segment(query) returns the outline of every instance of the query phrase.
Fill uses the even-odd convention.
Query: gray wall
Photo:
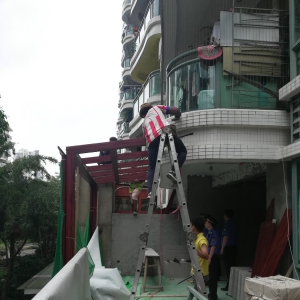
[[[75,199],[78,201],[77,205],[78,205],[76,210],[77,214],[76,218],[79,225],[81,229],[81,232],[84,233],[87,218],[90,212],[90,186],[88,182],[78,173],[78,179],[77,177],[78,183],[78,187],[77,193],[78,191],[78,197]]]
[[[285,175],[287,195],[286,194],[285,191],[283,167],[282,163],[272,164],[267,164],[267,206],[274,197],[275,200],[274,213],[274,217],[278,223],[280,222],[287,205],[286,204],[286,196],[287,196],[288,205],[291,209],[292,202],[291,187],[291,162],[285,162],[284,167],[285,171]]]
[[[234,219],[236,223],[238,230],[237,249],[238,247],[237,264],[243,266],[252,266],[254,257],[260,224],[265,219],[266,203],[266,183],[265,178],[253,181],[248,181],[218,188],[212,188],[212,178],[209,176],[204,177],[200,176],[188,176],[188,207],[190,214],[190,218],[199,216],[200,212],[210,214],[217,219],[219,223],[216,227],[220,233],[223,223],[223,217],[224,209],[229,208],[235,211]]]
[[[277,221],[277,224],[279,224],[282,218],[284,212],[287,206],[286,202],[287,200],[289,208],[292,208],[291,181],[291,162],[285,162],[284,165],[285,175],[284,179],[283,164],[282,163],[272,164],[267,164],[267,204],[269,204],[273,197],[275,199],[274,204],[274,217]],[[288,246],[287,245],[284,254],[276,271],[276,275],[277,274],[285,275],[292,262],[291,254]],[[287,183],[285,187],[284,180]],[[285,189],[288,193],[286,195]],[[292,240],[292,234],[291,237]]]
[[[142,243],[139,238],[139,235],[145,231],[146,214],[139,214],[138,216],[134,216],[131,214],[120,214],[114,213],[112,219],[112,267],[116,267],[121,271],[122,275],[134,275],[140,249]],[[161,251],[162,251],[164,245],[186,246],[185,236],[183,230],[181,220],[178,221],[177,216],[171,215],[162,215],[162,221],[160,215],[156,214],[152,217],[151,227],[147,246],[154,249],[161,257],[163,259]]]
[[[103,265],[106,267],[111,267],[112,235],[112,207],[114,196],[114,184],[106,184],[104,185],[98,185],[98,216],[99,236],[101,253]]]
[[[221,230],[223,222],[223,212],[225,208],[235,209],[235,218],[238,228],[238,252],[237,265],[252,266],[260,224],[265,218],[266,208],[272,198],[275,198],[275,210],[274,217],[280,221],[285,208],[285,191],[283,180],[282,164],[267,164],[266,177],[256,179],[212,189],[211,176],[187,176],[187,200],[189,212],[191,218],[198,216],[200,212],[212,214],[219,222],[217,229]],[[141,244],[138,236],[145,231],[146,214],[140,214],[136,217],[131,214],[117,214],[113,213],[114,185],[100,185],[99,190],[98,223],[100,231],[100,245],[105,267],[117,267],[125,275],[134,275]],[[152,220],[148,245],[161,255],[164,245],[185,246],[186,242],[180,219],[173,215],[162,215],[162,221],[160,215],[154,214]],[[291,264],[290,254],[287,248],[276,273],[284,275]],[[288,197],[289,205],[291,201],[290,192],[290,166],[289,163],[286,167]]]

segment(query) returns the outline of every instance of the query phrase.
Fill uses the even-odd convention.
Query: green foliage
[[[9,124],[7,121],[7,117],[4,112],[2,108],[0,106],[0,156],[9,157],[10,155],[9,153],[11,149],[14,153],[14,143],[10,141],[9,140]]]
[[[0,168],[0,238],[7,246],[10,256],[6,258],[7,272],[3,285],[1,300],[7,299],[5,295],[6,291],[11,294],[11,286],[14,276],[15,258],[22,249],[28,239],[39,244],[39,254],[43,257],[49,259],[53,259],[55,248],[56,227],[59,201],[59,179],[52,177],[47,171],[45,167],[46,163],[54,163],[58,162],[54,158],[42,156],[28,156],[9,163]]]
[[[11,232],[15,234],[17,239],[31,238],[33,234],[38,228],[42,221],[48,222],[52,218],[53,214],[57,214],[57,208],[59,196],[59,183],[57,179],[52,178],[45,168],[45,162],[56,162],[56,160],[50,157],[38,156],[29,156],[24,158],[18,159],[11,163],[9,163],[0,168],[0,196],[1,200],[0,205],[0,239],[4,242],[9,239]],[[40,178],[37,178],[37,174],[40,174]],[[32,228],[36,229],[33,232]],[[48,215],[50,212],[50,218]]]
[[[2,108],[0,106],[0,145],[2,145],[8,140],[9,124],[7,121],[7,117],[4,112]]]
[[[14,271],[10,284],[10,288],[7,295],[7,299],[22,300],[32,299],[32,295],[25,296],[23,290],[16,290],[24,283],[50,264],[51,260],[47,258],[42,257],[36,254],[37,255],[32,255],[21,257],[16,257]],[[4,269],[0,269],[0,291],[2,290],[3,279],[4,281],[7,273],[2,271]]]

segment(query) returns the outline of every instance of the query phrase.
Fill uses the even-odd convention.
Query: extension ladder
[[[171,165],[173,165],[175,170],[177,181],[176,191],[178,200],[183,227],[186,237],[187,246],[189,254],[194,271],[194,275],[198,291],[206,298],[207,298],[206,290],[204,281],[200,267],[197,252],[194,243],[196,236],[192,231],[183,187],[177,157],[173,136],[170,127],[165,127],[160,137],[160,142],[159,147],[152,188],[146,220],[146,227],[144,232],[139,237],[142,242],[138,259],[134,280],[130,297],[130,300],[134,300],[141,272],[146,250],[153,212],[156,193],[157,191],[162,157],[165,144],[167,145],[170,158]],[[168,137],[168,143],[166,143],[166,137]]]

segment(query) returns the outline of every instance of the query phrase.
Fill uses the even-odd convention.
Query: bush
[[[33,295],[24,295],[24,290],[17,290],[18,286],[19,287],[50,264],[53,260],[51,259],[43,258],[36,254],[34,255],[30,255],[22,257],[17,257],[15,261],[15,265],[12,279],[10,283],[9,290],[7,295],[7,299],[12,300],[29,300],[33,298]],[[2,289],[2,280],[6,277],[6,272],[4,269],[0,269],[0,292]]]

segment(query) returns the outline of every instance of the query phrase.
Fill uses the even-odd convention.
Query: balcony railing
[[[123,62],[123,68],[127,68],[130,67],[130,63],[131,59],[130,57],[126,58],[125,58]]]
[[[140,90],[140,88],[130,88],[122,92],[120,92],[119,108],[121,106],[123,101],[131,101],[135,99]]]
[[[134,35],[137,36],[138,32],[138,27],[135,26],[131,24],[127,25],[126,25],[123,31],[122,36],[122,44],[123,42],[125,37],[130,35]]]
[[[172,61],[167,68],[167,101],[168,105],[175,106],[181,109],[182,112],[206,109],[223,108],[246,109],[284,109],[283,104],[279,102],[277,97],[275,96],[282,82],[281,77],[255,76],[248,77],[242,76],[234,79],[234,85],[232,85],[232,77],[223,72],[223,63],[220,58],[213,60],[205,60],[197,58],[197,50],[193,50],[179,56]]]
[[[145,13],[144,17],[138,30],[138,32],[136,36],[135,45],[135,51],[138,49],[144,37],[145,32],[147,27],[148,22],[154,17],[160,15],[159,4],[159,0],[154,0],[150,1]]]
[[[131,88],[133,89],[126,90],[124,93],[124,101],[134,100],[139,92],[140,88]]]
[[[130,132],[129,123],[125,122],[123,124],[123,133],[129,133]]]
[[[135,98],[134,101],[133,113],[134,117],[138,115],[140,106],[141,105],[146,102],[150,97],[161,94],[161,79],[160,72],[161,71],[157,70],[150,73],[150,74],[139,92]]]

